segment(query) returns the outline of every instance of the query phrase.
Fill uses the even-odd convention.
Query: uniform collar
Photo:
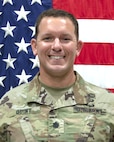
[[[85,84],[85,82],[79,74],[75,71],[74,72],[76,76],[76,81],[73,88],[73,92],[67,92],[66,91],[67,95],[71,96],[72,95],[74,99],[73,101],[69,100],[71,101],[66,101],[66,103],[61,106],[62,108],[65,104],[65,106],[70,105],[74,105],[78,104],[80,105],[84,104],[83,105],[88,103],[87,96],[87,90]],[[33,95],[31,97],[30,94],[28,100],[27,98],[27,103],[30,103],[34,102],[45,105],[52,105],[52,96],[47,95],[47,93],[45,89],[45,88],[42,87],[40,81],[39,82],[39,77],[40,73],[38,73],[30,83],[29,81],[30,85],[31,86],[35,86],[35,91]],[[61,102],[57,102],[55,105],[56,108],[59,103],[59,107],[60,105],[63,100],[58,100]],[[62,96],[63,97],[65,98],[66,97]],[[64,98],[60,98],[62,99]]]
[[[86,87],[86,83],[82,77],[75,71],[74,72],[76,76],[76,81],[73,88],[74,94],[75,99],[77,103],[78,104],[82,105],[83,104],[88,104],[88,98],[87,100],[88,92]]]

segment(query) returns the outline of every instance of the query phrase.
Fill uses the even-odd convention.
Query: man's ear
[[[32,38],[31,41],[31,45],[33,53],[36,57],[37,54],[37,43],[35,38]]]
[[[79,40],[77,44],[76,54],[78,54],[75,56],[79,56],[80,53],[83,45],[83,42]]]

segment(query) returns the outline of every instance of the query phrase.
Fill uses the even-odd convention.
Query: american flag
[[[96,0],[1,0],[0,3],[0,98],[9,90],[23,83],[27,83],[35,76],[39,69],[38,59],[33,55],[30,43],[31,38],[34,36],[35,31],[34,26],[37,16],[43,11],[50,8],[62,9],[67,11],[75,15],[79,22],[80,34],[80,38],[84,43],[82,51],[79,57],[75,60],[74,65],[74,69],[78,71],[84,78],[86,80],[97,85],[108,89],[114,91],[114,31],[114,7],[113,0],[102,0],[104,1]]]
[[[43,11],[52,7],[52,1],[50,0],[1,0],[0,3],[0,97],[1,97],[9,90],[23,83],[26,83],[32,79],[38,71],[38,59],[34,57],[30,44],[30,40],[34,35],[35,29],[34,27],[37,16]]]

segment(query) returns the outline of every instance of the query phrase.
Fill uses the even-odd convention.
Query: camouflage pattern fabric
[[[91,84],[83,80],[79,74],[75,72],[77,80],[73,86],[67,89],[67,90],[60,98],[56,100],[53,96],[53,94],[51,94],[46,90],[44,86],[42,86],[38,78],[38,73],[32,81],[26,84],[21,85],[13,89],[5,94],[0,101],[0,142],[114,142],[114,94],[110,93],[104,89]]]

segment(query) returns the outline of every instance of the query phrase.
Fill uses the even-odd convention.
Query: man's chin
[[[50,68],[50,72],[51,74],[60,75],[65,73],[66,71],[66,69],[62,67],[58,66],[60,67],[57,66],[53,68]]]

